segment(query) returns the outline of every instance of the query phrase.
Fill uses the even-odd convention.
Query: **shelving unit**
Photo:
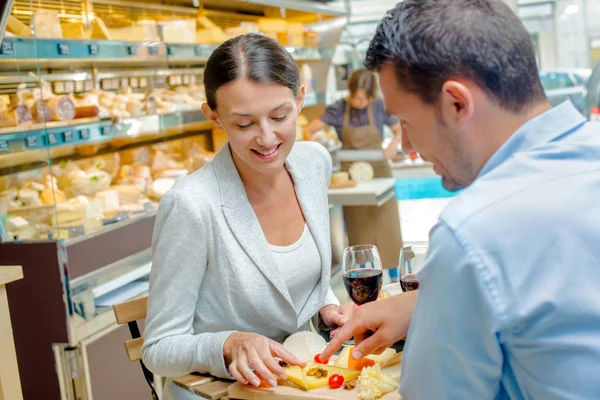
[[[137,294],[145,287],[151,258],[149,249],[158,202],[144,203],[144,209],[104,220],[90,232],[86,227],[65,228],[56,223],[55,235],[44,232],[30,240],[15,240],[3,230],[7,217],[0,197],[0,238],[0,264],[23,265],[25,278],[8,295],[15,315],[13,323],[23,391],[26,398],[51,398],[87,400],[93,398],[142,398],[149,395],[138,366],[124,362],[122,345],[126,331],[115,324],[112,313],[105,303],[107,295],[121,295],[129,290]],[[136,95],[157,90],[175,91],[180,86],[199,86],[207,59],[218,44],[171,43],[166,41],[133,41],[82,39],[46,39],[31,37],[11,37],[4,35],[4,27],[13,7],[19,7],[13,17],[26,24],[39,9],[59,10],[60,23],[77,22],[89,27],[95,15],[109,21],[150,19],[160,20],[207,17],[222,29],[235,27],[242,22],[257,22],[259,18],[282,18],[319,34],[319,45],[305,41],[306,46],[285,46],[304,74],[310,68],[312,75],[308,82],[312,88],[306,96],[303,112],[310,120],[325,108],[328,72],[335,47],[346,23],[345,9],[306,0],[173,0],[163,3],[159,0],[61,0],[41,0],[34,2],[17,0],[5,2],[0,27],[0,102],[21,88],[40,90],[43,83],[48,83],[57,95],[79,95],[92,89],[120,92],[126,87]],[[24,179],[40,180],[43,174],[53,174],[51,166],[61,166],[63,161],[86,162],[97,156],[110,156],[167,145],[176,141],[197,140],[210,152],[217,150],[211,124],[197,106],[178,110],[125,118],[85,118],[62,122],[33,123],[0,129],[0,192]],[[40,206],[57,216],[57,204]],[[78,151],[89,147],[101,149],[92,155]],[[59,234],[66,229],[70,234],[65,238]],[[55,88],[64,84],[64,92]],[[37,221],[38,225],[54,223]]]

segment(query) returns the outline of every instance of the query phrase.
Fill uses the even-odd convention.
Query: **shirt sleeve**
[[[203,245],[208,240],[205,236],[207,230],[202,217],[189,203],[187,199],[175,190],[170,190],[161,201],[156,220],[152,246],[153,257],[150,282],[146,327],[144,332],[143,361],[150,371],[164,377],[175,377],[195,372],[208,373],[218,377],[229,378],[223,355],[223,346],[232,331],[194,334],[193,322],[201,284],[208,265],[207,246]],[[189,235],[181,235],[185,231]]]
[[[494,293],[494,278],[476,252],[463,238],[459,237],[444,222],[440,222],[432,229],[427,263],[418,274],[419,284],[419,294],[404,351],[400,392],[403,398],[412,400],[425,399],[448,399],[475,400],[495,398],[501,389],[500,381],[503,363],[503,353],[497,338],[498,320],[490,293]]]

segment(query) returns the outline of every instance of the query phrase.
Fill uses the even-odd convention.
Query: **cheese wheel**
[[[47,103],[51,111],[53,121],[68,121],[74,119],[76,112],[75,106],[73,102],[69,96],[59,96],[54,98],[49,99]]]
[[[327,344],[324,338],[319,335],[318,333],[309,331],[301,331],[303,332],[298,332],[291,335],[284,341],[283,346],[297,358],[302,361],[311,362],[316,354],[321,353],[325,348]]]
[[[373,168],[370,163],[364,162],[355,162],[349,169],[349,173],[353,181],[358,182],[366,182],[372,180],[374,177],[374,172]]]
[[[28,107],[24,105],[16,105],[11,107],[4,111],[0,112],[0,127],[12,127],[28,123],[32,121],[32,116],[30,111]]]
[[[50,122],[52,119],[52,112],[47,104],[42,100],[37,100],[31,108],[31,112],[33,119],[37,122]]]

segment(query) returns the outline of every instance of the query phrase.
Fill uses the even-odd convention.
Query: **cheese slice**
[[[397,353],[394,349],[388,347],[382,354],[378,355],[371,354],[365,357],[374,361],[378,364],[383,368],[392,365],[391,361]],[[346,346],[342,351],[334,364],[335,366],[344,368],[348,368],[349,364],[349,359],[350,353],[354,347],[352,346]]]
[[[294,387],[306,391],[328,386],[330,377],[335,374],[343,375],[345,381],[354,380],[360,376],[361,371],[350,370],[345,368],[341,368],[329,365],[312,363],[302,369],[298,366],[289,366],[285,368],[287,380],[280,380],[279,385]],[[321,368],[327,371],[327,375],[322,377],[312,376],[308,376],[308,371],[314,368]]]

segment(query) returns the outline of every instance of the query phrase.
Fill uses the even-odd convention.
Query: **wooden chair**
[[[145,366],[142,361],[142,350],[143,341],[137,321],[146,318],[147,296],[114,305],[113,308],[118,325],[128,324],[132,339],[125,342],[125,350],[129,360],[132,362],[139,361],[146,381],[151,389],[153,400],[158,400],[157,392],[155,388],[154,375]],[[211,376],[193,373],[179,378],[173,379],[174,384],[184,389],[196,394],[200,397],[211,400],[228,400],[227,394],[228,389],[232,382],[220,380]]]

